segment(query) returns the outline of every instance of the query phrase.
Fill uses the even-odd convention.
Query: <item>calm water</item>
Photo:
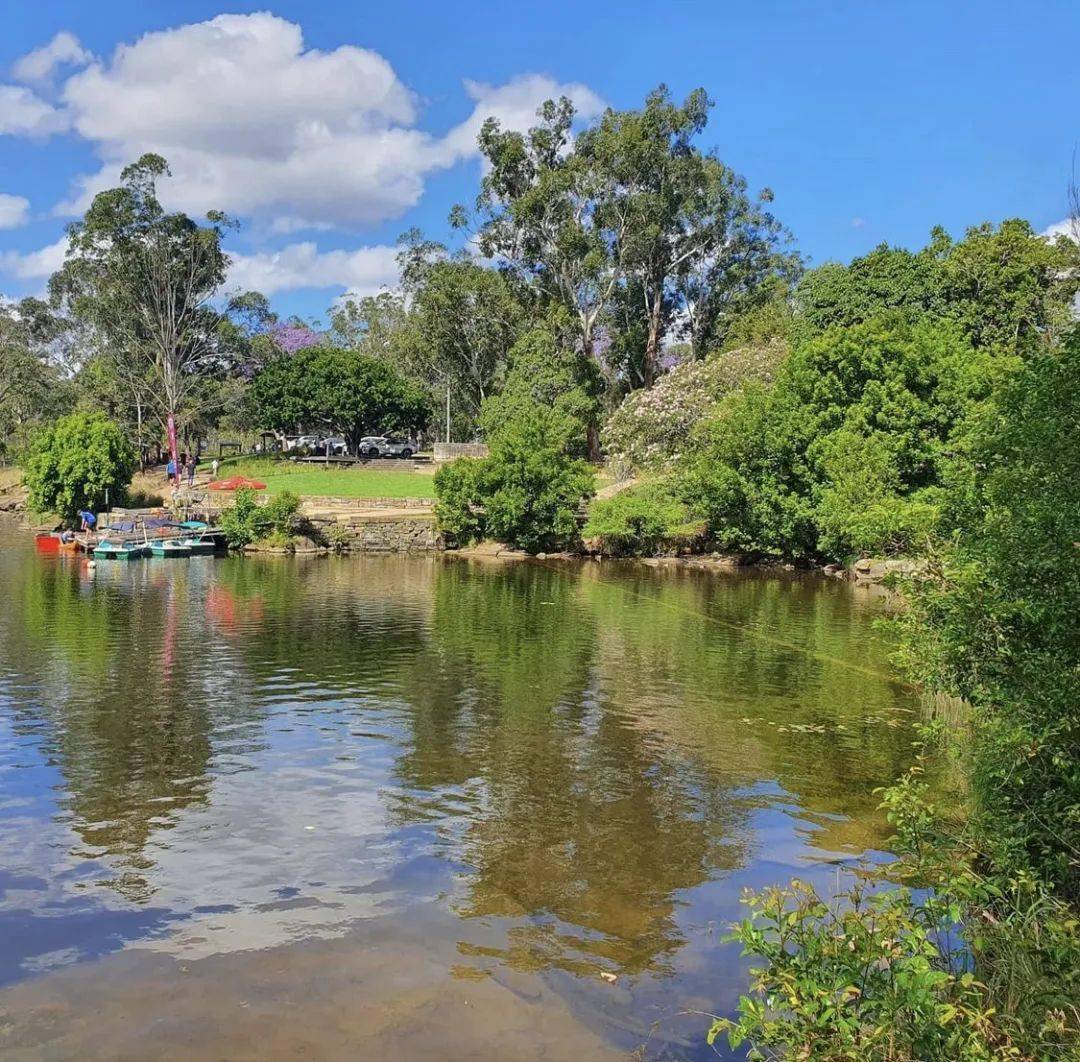
[[[98,564],[35,554],[25,532],[0,528],[0,1049],[5,1058],[464,1058],[707,1057],[704,1013],[730,1010],[745,976],[737,948],[721,941],[743,889],[799,875],[830,887],[839,866],[881,846],[886,833],[872,790],[896,777],[908,760],[913,700],[888,674],[871,592],[811,578],[723,574],[613,565],[505,565],[438,558],[211,558]]]

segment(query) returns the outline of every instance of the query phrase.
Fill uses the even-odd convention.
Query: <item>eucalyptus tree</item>
[[[566,97],[545,102],[538,111],[539,123],[526,133],[503,129],[493,117],[484,122],[477,141],[490,166],[477,201],[480,223],[476,241],[481,255],[498,260],[524,291],[531,292],[540,303],[564,305],[573,316],[582,353],[592,357],[602,316],[623,279],[621,254],[629,220],[613,209],[601,210],[599,204],[611,201],[610,174],[573,148],[572,130],[575,114],[574,106]],[[467,223],[465,212],[458,207],[450,217],[458,226]]]
[[[702,151],[697,142],[706,128],[712,102],[701,87],[691,92],[681,104],[676,104],[663,84],[649,94],[642,109],[605,112],[598,124],[582,133],[575,150],[606,176],[600,211],[611,218],[611,231],[621,233],[622,246],[612,249],[626,279],[624,302],[632,311],[636,302],[644,344],[631,386],[650,386],[655,380],[664,343],[676,320],[696,359],[721,346],[728,322],[773,291],[778,278],[789,286],[800,270],[799,258],[787,249],[787,233],[766,207],[773,194],[766,188],[755,199],[749,195],[746,181],[710,152]]]
[[[26,298],[16,303],[0,301],[0,448],[6,437],[16,432],[21,427],[61,410],[70,398],[70,391],[56,349],[62,345],[64,326],[40,299]]]
[[[222,355],[218,330],[220,315],[211,304],[225,280],[229,260],[220,243],[229,222],[221,212],[210,212],[202,225],[181,212],[167,213],[157,197],[157,179],[170,174],[164,158],[148,153],[122,171],[120,186],[97,194],[83,219],[68,227],[69,247],[64,267],[50,279],[51,299],[89,327],[98,345],[135,379],[150,379],[146,397],[167,432],[171,455],[177,457],[177,423],[200,385],[200,376],[220,367]]]
[[[463,253],[451,256],[442,245],[423,240],[413,231],[403,237],[399,264],[409,308],[407,320],[396,341],[395,366],[408,376],[422,382],[434,396],[449,393],[465,422],[474,426],[484,400],[494,391],[503,373],[509,352],[521,333],[525,313],[509,279],[502,272],[484,265]]]
[[[384,291],[372,296],[346,296],[330,308],[330,339],[335,345],[355,350],[393,364],[399,352],[399,338],[407,322],[407,306],[404,296],[399,292]]]

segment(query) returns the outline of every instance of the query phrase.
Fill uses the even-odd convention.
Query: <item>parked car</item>
[[[418,447],[414,442],[396,437],[364,437],[360,444],[360,453],[369,457],[397,457],[405,459],[411,458],[417,451]]]
[[[326,456],[328,452],[330,456],[339,456],[348,454],[348,446],[346,440],[341,437],[328,437],[318,440],[317,444],[312,447],[312,453],[317,456]]]
[[[286,451],[310,451],[320,442],[319,437],[314,435],[302,435],[297,437],[288,437],[285,441],[285,447]]]

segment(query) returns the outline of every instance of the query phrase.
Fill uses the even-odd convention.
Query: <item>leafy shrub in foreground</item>
[[[685,504],[675,496],[669,482],[651,482],[623,490],[609,498],[595,501],[591,507],[588,520],[583,530],[583,537],[594,542],[599,552],[610,555],[645,555],[654,553],[686,527],[689,517]]]
[[[104,505],[107,494],[115,501],[130,482],[136,466],[136,455],[118,425],[100,413],[76,412],[60,418],[52,425],[41,430],[31,442],[26,462],[25,481],[29,491],[29,506],[36,512],[53,512],[70,521],[82,509],[95,509]]]
[[[272,536],[280,544],[286,544],[298,530],[300,519],[300,500],[295,493],[284,491],[270,500],[266,505],[260,505],[255,491],[249,488],[242,488],[236,492],[233,506],[221,512],[220,525],[231,547],[239,548]]]
[[[546,406],[534,406],[504,425],[491,441],[490,455],[484,459],[459,461],[439,471],[435,478],[439,525],[463,542],[487,536],[531,552],[550,551],[573,545],[578,539],[577,513],[582,501],[593,491],[594,475],[585,461],[567,455],[580,430],[578,421]]]

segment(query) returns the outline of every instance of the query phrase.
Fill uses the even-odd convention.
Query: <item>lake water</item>
[[[889,672],[874,592],[809,576],[693,571],[618,564],[492,563],[442,557],[218,558],[98,563],[35,554],[27,532],[0,527],[0,1053],[6,1058],[340,1059],[706,1057],[707,1012],[728,1013],[745,981],[746,961],[722,937],[741,912],[740,891],[799,875],[829,889],[841,866],[880,849],[887,834],[872,790],[893,780],[909,762],[914,700]]]

